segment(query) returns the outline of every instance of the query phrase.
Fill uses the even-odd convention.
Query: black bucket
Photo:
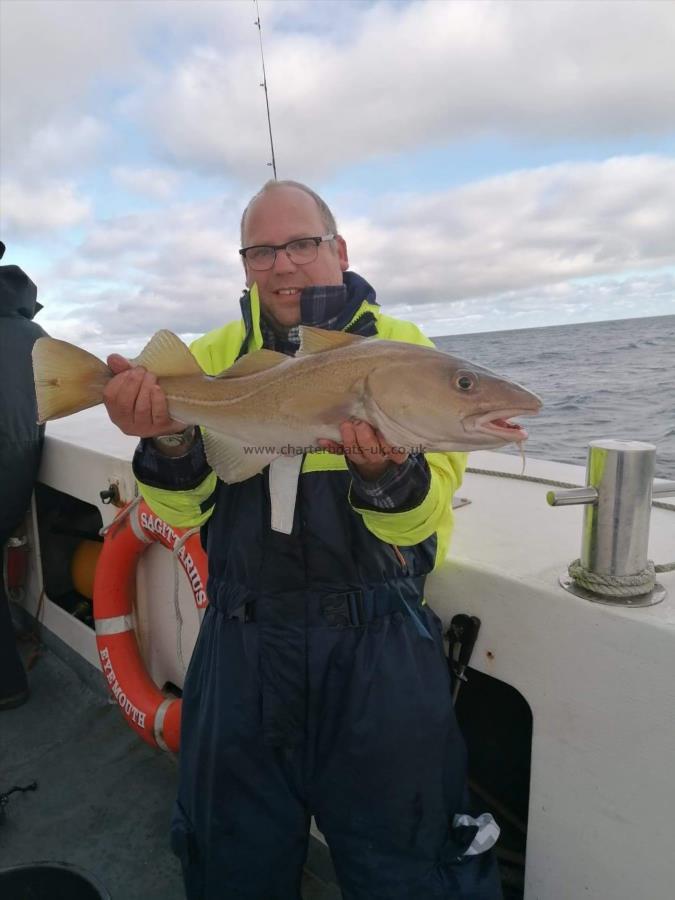
[[[54,862],[36,862],[0,869],[0,897],[4,900],[111,900],[111,895],[94,876],[75,866],[66,863]]]

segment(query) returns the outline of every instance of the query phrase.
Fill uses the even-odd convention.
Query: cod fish
[[[264,348],[249,354],[215,377],[206,375],[187,347],[173,332],[158,331],[133,363],[155,374],[166,396],[171,417],[188,425],[201,425],[207,461],[225,483],[240,482],[256,474],[276,458],[318,449],[318,438],[340,441],[339,423],[353,417],[372,424],[389,444],[410,452],[453,451],[496,448],[510,442],[522,443],[528,438],[524,427],[510,421],[511,416],[535,415],[542,405],[539,397],[483,368],[433,348],[301,326],[301,348],[294,358]],[[96,356],[71,344],[44,336],[33,345],[33,365],[40,424],[102,403],[103,389],[113,374]]]

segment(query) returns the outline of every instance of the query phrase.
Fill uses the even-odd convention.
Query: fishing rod
[[[266,164],[273,168],[274,180],[277,180],[277,176],[275,156],[271,123],[269,102],[262,38],[262,31],[258,4],[258,0],[253,0],[255,5],[257,18],[254,24],[258,28],[259,34],[260,52],[262,64],[263,80],[259,85],[264,88],[268,125],[272,160]]]

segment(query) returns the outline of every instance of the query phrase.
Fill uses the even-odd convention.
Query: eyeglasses
[[[323,242],[334,240],[335,234],[328,234],[323,236],[318,236],[296,239],[280,245],[259,245],[246,247],[239,250],[240,254],[253,271],[262,271],[271,269],[275,262],[278,251],[285,251],[291,262],[297,265],[304,265],[312,262],[317,258],[319,245]]]

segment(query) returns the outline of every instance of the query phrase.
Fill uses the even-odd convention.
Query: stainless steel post
[[[647,553],[655,462],[655,447],[651,444],[634,441],[593,441],[589,446],[587,470],[587,485],[596,489],[598,493],[597,502],[585,505],[582,537],[581,564],[594,573],[616,576],[631,575],[644,571],[648,561]]]
[[[648,545],[652,495],[666,496],[675,492],[675,483],[653,484],[656,453],[654,445],[636,441],[603,440],[591,442],[588,454],[586,488],[548,492],[547,499],[551,506],[579,504],[585,505],[580,560],[583,568],[594,575],[614,577],[637,576],[648,566]],[[575,595],[603,603],[615,603],[636,606],[645,606],[660,602],[667,593],[659,583],[649,592],[628,597],[614,598],[598,594],[580,585],[567,574],[560,577],[561,586]]]

